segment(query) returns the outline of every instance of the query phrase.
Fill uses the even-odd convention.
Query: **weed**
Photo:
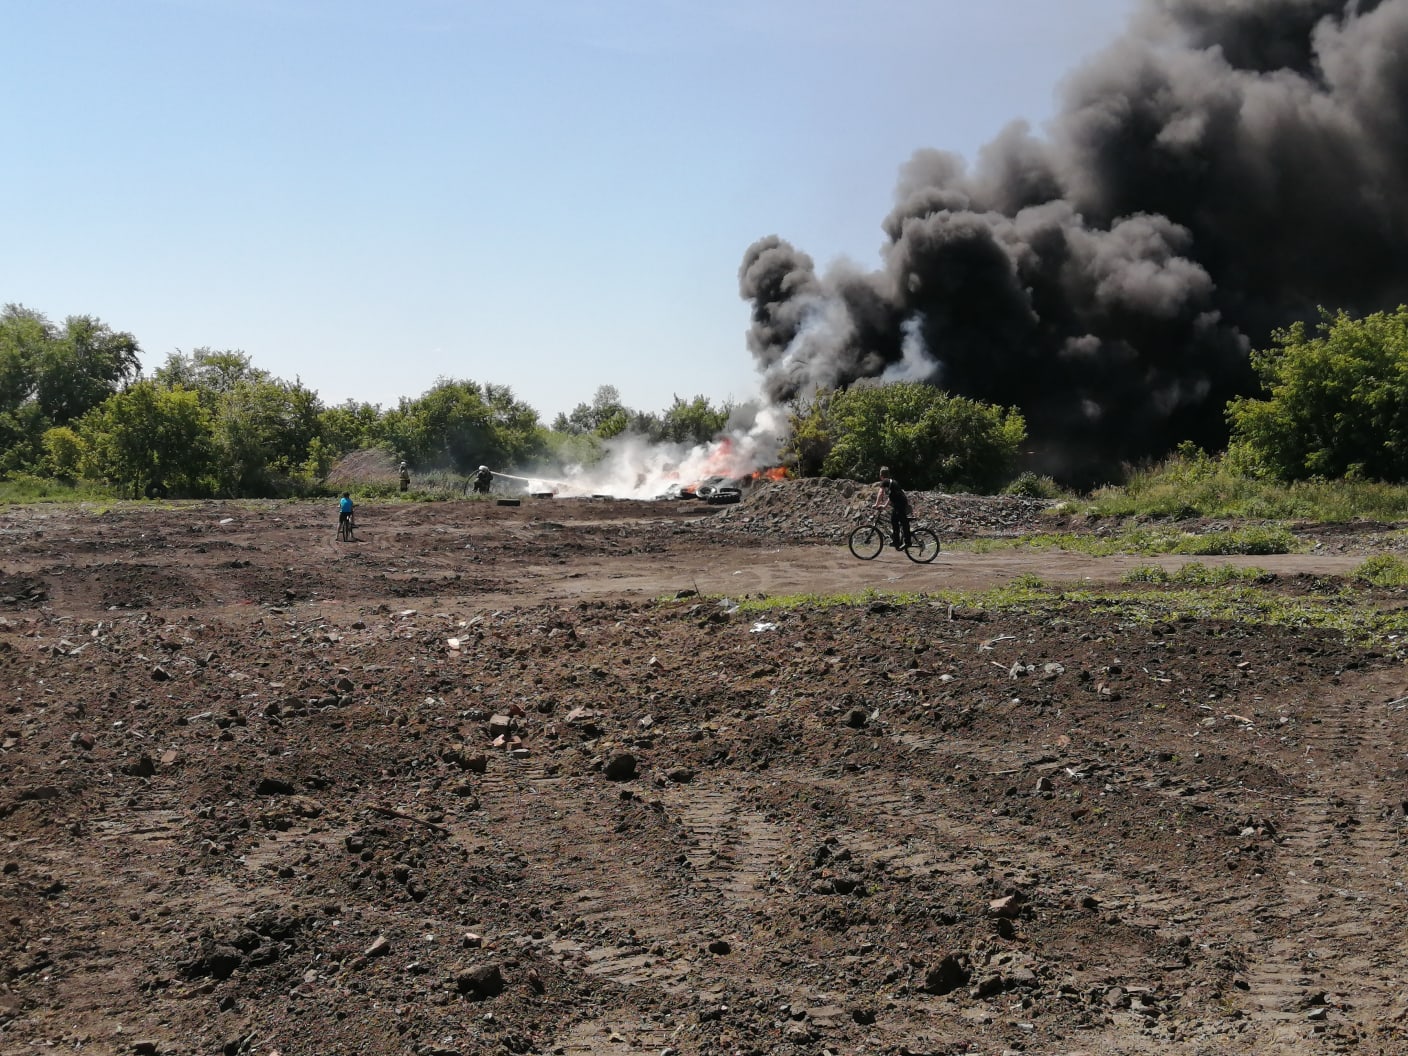
[[[1378,587],[1397,587],[1408,586],[1408,563],[1393,555],[1383,554],[1368,558],[1351,573],[1352,578]]]
[[[111,501],[118,495],[114,488],[88,481],[67,481],[16,473],[0,481],[0,504],[20,504],[36,502],[74,502]]]
[[[1322,523],[1340,523],[1361,519],[1397,522],[1408,518],[1408,486],[1363,481],[1314,479],[1287,484],[1268,477],[1236,450],[1216,458],[1188,447],[1161,463],[1128,471],[1123,485],[1098,488],[1082,505],[1086,511],[1104,516],[1223,517],[1263,520],[1310,520]]]
[[[1374,607],[1368,598],[1351,588],[1327,595],[1288,596],[1263,589],[1259,583],[1269,578],[1259,569],[1238,569],[1223,573],[1219,567],[1187,566],[1166,581],[1167,589],[1152,591],[1090,588],[1066,590],[1039,585],[1024,577],[1000,588],[983,591],[942,591],[932,594],[890,594],[869,590],[856,594],[817,595],[813,594],[744,599],[738,602],[737,611],[747,614],[811,607],[854,607],[881,601],[898,606],[920,604],[947,605],[1045,617],[1076,606],[1086,606],[1112,618],[1140,626],[1184,618],[1230,622],[1254,626],[1307,628],[1340,632],[1348,642],[1367,647],[1386,648],[1397,654],[1408,651],[1408,610],[1387,610]],[[1183,577],[1181,584],[1171,581],[1176,574]],[[1155,578],[1150,565],[1143,574]]]
[[[1153,555],[1164,554],[1217,556],[1222,555],[1264,555],[1294,552],[1305,547],[1287,530],[1279,527],[1252,526],[1243,528],[1200,533],[1189,533],[1170,528],[1135,528],[1112,535],[1098,535],[1067,533],[1043,533],[1003,539],[973,539],[964,546],[977,554],[1006,549],[1056,549],[1098,556],[1121,554]],[[961,548],[956,542],[952,548]]]

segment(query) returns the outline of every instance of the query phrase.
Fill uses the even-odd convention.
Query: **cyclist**
[[[354,506],[349,493],[344,492],[339,499],[339,534],[348,541],[353,540],[354,518],[353,520]]]
[[[878,510],[889,507],[891,517],[892,539],[895,549],[906,549],[911,543],[910,504],[908,497],[891,475],[888,467],[881,467],[879,471],[880,478],[873,507]]]

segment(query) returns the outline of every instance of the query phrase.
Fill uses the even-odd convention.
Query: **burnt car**
[[[718,505],[736,503],[741,500],[743,492],[743,482],[739,479],[714,476],[699,482],[694,489],[695,496],[711,505]]]

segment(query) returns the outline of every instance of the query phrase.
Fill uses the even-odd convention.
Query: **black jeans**
[[[911,540],[909,512],[892,505],[890,509],[892,533],[892,540],[898,545],[909,547]]]

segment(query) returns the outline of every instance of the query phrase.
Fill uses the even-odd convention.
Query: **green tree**
[[[496,468],[524,464],[545,450],[545,436],[534,409],[514,398],[510,387],[462,380],[441,379],[433,388],[415,400],[403,398],[398,407],[388,412],[383,423],[387,443],[417,466],[447,465],[463,473],[482,463]]]
[[[697,395],[688,403],[675,394],[672,404],[659,417],[659,434],[655,438],[677,443],[701,444],[711,441],[722,431],[727,423],[731,410],[727,405],[717,408],[704,395]]]
[[[1244,443],[1271,472],[1285,480],[1351,477],[1397,482],[1408,480],[1408,307],[1402,305],[1394,312],[1381,312],[1356,320],[1342,311],[1333,315],[1323,309],[1314,334],[1301,322],[1273,334],[1272,348],[1252,353],[1252,361],[1265,389],[1264,398],[1241,398],[1227,405],[1234,443]]]
[[[218,397],[229,392],[242,383],[254,383],[269,380],[269,372],[253,366],[249,355],[239,350],[216,350],[201,346],[187,355],[178,351],[169,355],[165,363],[153,372],[153,379],[163,387],[172,388],[179,386],[187,390],[199,392],[208,407],[213,407]]]
[[[40,313],[16,304],[7,304],[0,312],[0,412],[13,412],[34,395],[37,364],[54,335],[52,324]]]
[[[632,412],[622,403],[619,390],[613,385],[598,386],[591,403],[580,403],[567,415],[559,414],[553,424],[554,431],[578,434],[591,433],[603,439],[607,439],[624,431],[631,425]]]
[[[222,492],[236,496],[265,496],[286,490],[286,478],[301,474],[309,457],[310,443],[319,436],[322,407],[316,394],[297,381],[290,383],[262,376],[247,376],[219,395],[213,418],[217,478]]]
[[[145,379],[112,396],[76,423],[83,449],[81,463],[84,475],[105,480],[138,496],[147,483],[159,480],[174,489],[194,494],[207,490],[212,468],[213,437],[210,418],[197,393],[178,387],[171,390]]]
[[[923,383],[907,382],[885,385],[869,385],[823,394],[793,415],[793,437],[785,456],[798,472],[874,480],[881,465],[888,465],[905,487],[920,489],[944,488],[982,492],[994,492],[1013,476],[1020,447],[1026,435],[1025,420],[1015,408],[1003,408],[952,395]]]
[[[12,410],[0,411],[0,473],[7,473],[19,470],[30,471],[36,468],[43,454],[42,436],[49,424],[36,403],[30,399]]]
[[[12,303],[0,310],[0,471],[41,468],[44,455],[43,433],[52,426],[68,425],[139,375],[138,344],[130,334],[117,332],[91,316],[70,316],[61,327],[53,325],[43,314]]]
[[[349,400],[342,404],[324,409],[319,416],[319,433],[326,448],[334,457],[355,450],[376,446],[385,440],[384,416],[379,406],[368,403]]]
[[[67,426],[52,427],[44,432],[42,441],[44,452],[41,467],[47,474],[62,479],[71,480],[79,476],[85,451],[84,441],[75,430]]]
[[[109,326],[90,316],[70,316],[45,344],[35,364],[35,398],[43,414],[56,425],[65,425],[80,417],[140,374],[139,346],[132,334],[113,331]]]

